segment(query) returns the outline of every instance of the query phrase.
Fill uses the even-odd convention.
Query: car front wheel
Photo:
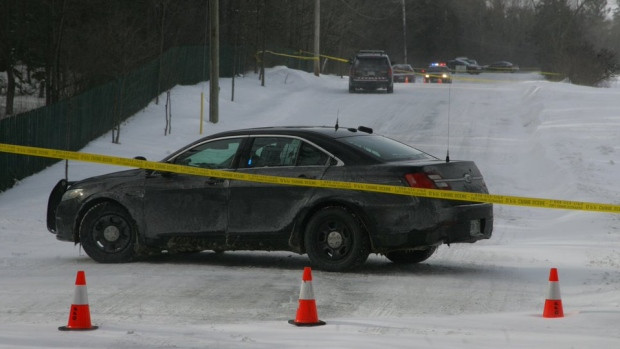
[[[81,222],[79,230],[80,240],[85,252],[94,260],[101,263],[118,263],[129,262],[135,257],[135,253],[137,233],[133,220],[124,208],[117,204],[109,202],[104,202],[94,206],[88,210]]]
[[[422,262],[429,258],[433,255],[437,248],[438,247],[434,246],[423,250],[403,250],[388,252],[385,256],[391,261],[398,264],[413,264]]]
[[[353,269],[363,264],[368,257],[370,248],[369,240],[357,219],[342,207],[326,207],[315,213],[306,226],[304,240],[306,251],[313,265],[322,270],[329,271],[343,271]]]

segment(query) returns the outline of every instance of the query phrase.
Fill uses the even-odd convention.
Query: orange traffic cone
[[[560,292],[559,283],[558,273],[556,268],[551,268],[550,272],[549,281],[550,282],[549,287],[548,295],[545,304],[543,313],[543,317],[548,318],[559,318],[564,317],[562,304]]]
[[[84,271],[78,271],[76,277],[74,299],[69,316],[68,325],[66,326],[59,327],[59,330],[63,331],[78,330],[94,330],[98,328],[98,326],[92,326],[90,316],[85,275]]]
[[[405,77],[405,83],[409,83],[409,78],[407,77]]]
[[[305,267],[304,270],[300,292],[299,301],[299,306],[297,311],[295,320],[289,320],[289,323],[298,326],[317,326],[327,324],[323,321],[319,321],[312,286],[312,282],[311,267]]]

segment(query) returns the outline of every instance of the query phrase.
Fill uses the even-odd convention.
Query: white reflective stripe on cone
[[[549,285],[547,300],[560,300],[561,298],[559,284],[558,282],[550,282]]]
[[[75,289],[73,305],[88,305],[87,285],[77,285]]]
[[[302,281],[301,287],[300,290],[299,300],[314,300],[314,296],[311,281]]]

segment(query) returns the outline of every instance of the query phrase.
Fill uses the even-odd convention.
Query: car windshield
[[[394,65],[393,68],[395,72],[413,72],[413,68],[409,65]]]
[[[427,69],[427,72],[444,72],[449,71],[449,68],[441,66],[432,66]]]
[[[340,141],[350,145],[379,160],[384,162],[406,160],[436,159],[436,158],[417,149],[389,138],[377,135],[361,135],[359,136],[355,136],[340,138]]]
[[[366,58],[361,58],[356,61],[354,66],[358,69],[376,69],[387,68],[388,64],[386,59],[380,57],[374,58],[368,57],[364,57]]]
[[[234,157],[241,143],[242,138],[230,138],[228,139],[223,139],[206,142],[189,149],[175,158],[172,163],[195,167],[207,168],[224,169],[231,168]]]

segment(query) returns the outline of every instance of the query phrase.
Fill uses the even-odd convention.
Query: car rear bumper
[[[355,88],[371,89],[382,88],[388,88],[392,83],[392,81],[385,79],[351,79],[349,82],[350,87]]]
[[[414,82],[415,80],[415,76],[396,76],[396,74],[393,78],[393,81],[396,82],[406,82],[406,81],[410,82]]]
[[[493,204],[480,203],[482,204],[459,205],[440,209],[439,213],[436,218],[436,226],[420,229],[413,229],[407,232],[384,234],[375,238],[374,243],[376,248],[379,252],[384,251],[403,249],[411,249],[442,244],[461,243],[472,243],[484,239],[488,239],[491,237],[493,228]]]
[[[425,78],[424,82],[427,83],[452,83],[452,80],[448,78]]]

